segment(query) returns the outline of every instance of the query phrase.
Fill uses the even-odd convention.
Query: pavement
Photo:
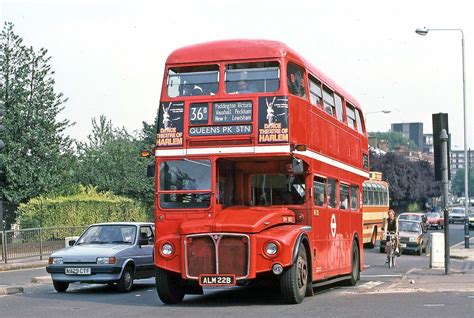
[[[455,260],[450,262],[449,275],[445,275],[445,268],[413,268],[407,272],[400,278],[395,280],[388,286],[381,286],[381,288],[373,288],[368,292],[363,288],[353,291],[347,291],[347,293],[396,293],[419,292],[474,292],[474,262],[474,243],[474,237],[470,237],[470,249],[464,249],[464,242],[458,243],[450,248],[450,257]],[[45,267],[48,263],[47,259],[40,260],[36,257],[16,260],[12,260],[7,263],[0,263],[0,272]],[[24,291],[24,286],[8,285],[0,285],[0,295],[6,295],[20,293]],[[48,276],[31,277],[31,283],[51,283],[51,278]]]

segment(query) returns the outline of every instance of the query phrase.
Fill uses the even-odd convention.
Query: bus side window
[[[355,129],[356,129],[356,121],[355,108],[351,105],[348,103],[346,103],[346,107],[347,123],[350,128]]]
[[[366,184],[364,184],[363,187],[363,203],[364,205],[368,205],[368,190]]]
[[[320,207],[324,206],[326,199],[327,195],[326,194],[326,179],[319,177],[315,177],[314,180],[314,202],[316,206],[320,206]]]
[[[344,184],[340,184],[340,209],[344,209],[345,210],[349,209],[349,186]]]
[[[304,79],[304,72],[303,68],[292,63],[288,63],[287,68],[287,75],[288,89],[291,94],[304,98],[306,98],[306,93]]]
[[[310,97],[310,101],[312,105],[322,105],[322,97],[321,82],[312,76],[310,74],[309,79]]]
[[[332,116],[335,116],[335,108],[334,93],[328,87],[324,86],[323,87],[323,93],[324,109],[326,112],[327,113]]]
[[[335,99],[335,102],[337,119],[341,122],[344,122],[343,109],[342,102],[342,98],[337,94],[334,95]]]
[[[350,199],[350,209],[354,211],[358,210],[359,208],[359,202],[358,198],[359,188],[358,186],[353,185],[351,186]]]
[[[336,208],[336,180],[332,179],[328,179],[328,207],[332,208]]]

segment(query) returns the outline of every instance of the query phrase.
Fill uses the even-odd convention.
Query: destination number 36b
[[[204,124],[208,122],[208,105],[206,104],[195,104],[190,106],[189,113],[189,120],[191,124]]]

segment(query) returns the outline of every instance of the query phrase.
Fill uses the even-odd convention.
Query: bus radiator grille
[[[188,272],[189,276],[197,277],[201,274],[216,274],[216,254],[214,242],[210,236],[200,236],[198,237],[193,237],[192,242],[187,244],[187,252]]]
[[[219,243],[218,256],[219,254],[219,273],[224,274],[234,274],[238,277],[243,277],[247,276],[248,258],[248,241],[244,237],[234,236],[223,236]]]

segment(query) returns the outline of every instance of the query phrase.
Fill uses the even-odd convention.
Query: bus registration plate
[[[234,286],[236,283],[235,275],[231,275],[209,274],[201,274],[199,277],[199,284],[202,286]]]
[[[68,275],[91,275],[91,268],[65,268],[65,274]]]

